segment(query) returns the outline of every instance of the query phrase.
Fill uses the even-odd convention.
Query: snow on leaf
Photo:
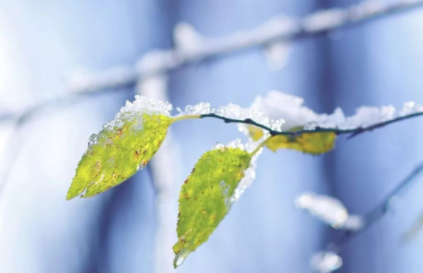
[[[214,149],[203,154],[203,155],[196,164],[191,174],[184,183],[180,192],[179,203],[179,211],[177,227],[178,242],[172,247],[175,254],[174,267],[180,266],[187,256],[205,242],[230,210],[231,206],[250,182],[254,175],[249,169],[254,156],[245,150],[235,145],[229,146],[220,145]],[[250,181],[244,183],[245,178]],[[242,184],[241,188],[238,187]]]
[[[144,97],[138,96],[133,103],[128,102],[121,110],[112,121],[105,125],[100,133],[91,137],[88,148],[80,161],[76,170],[76,174],[67,195],[68,200],[73,198],[81,194],[85,197],[93,196],[103,192],[125,181],[145,166],[159,148],[165,137],[172,120],[169,113],[172,108],[170,104]]]

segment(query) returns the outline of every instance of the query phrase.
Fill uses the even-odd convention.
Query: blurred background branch
[[[347,230],[342,232],[339,237],[328,245],[327,250],[337,252],[341,251],[344,246],[353,238],[364,232],[366,230],[371,227],[377,222],[384,216],[395,208],[397,203],[402,196],[408,188],[418,181],[417,178],[422,173],[423,169],[423,163],[421,163],[411,171],[389,194],[376,206],[368,213],[362,216],[363,223],[360,229],[354,230]]]
[[[248,49],[264,47],[280,42],[290,42],[298,39],[307,38],[337,30],[337,29],[351,26],[422,7],[423,0],[404,0],[391,3],[380,1],[366,1],[346,9],[330,9],[317,12],[298,20],[283,16],[277,17],[261,25],[250,30],[237,33],[225,37],[209,39],[198,35],[192,27],[183,23],[176,27],[174,35],[176,48],[171,50],[164,50],[152,51],[141,57],[136,67],[126,66],[114,67],[101,72],[92,74],[86,71],[77,72],[69,76],[67,87],[62,97],[43,102],[28,109],[21,114],[11,113],[1,113],[0,121],[19,119],[29,116],[41,109],[73,98],[83,93],[100,92],[122,88],[135,86],[138,82],[153,76],[169,72],[185,65]],[[185,41],[189,40],[189,46],[185,46]]]

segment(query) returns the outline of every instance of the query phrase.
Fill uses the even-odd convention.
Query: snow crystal
[[[373,125],[385,122],[397,118],[419,113],[423,113],[423,105],[412,102],[405,103],[402,109],[398,111],[392,106],[373,107],[363,106],[357,109],[356,113],[351,116],[345,116],[342,109],[338,108],[331,114],[318,114],[303,105],[304,101],[302,98],[276,91],[271,91],[264,97],[259,96],[254,101],[251,108],[261,112],[270,118],[275,119],[281,119],[285,120],[284,127],[285,131],[295,127],[304,127],[304,129],[313,130],[318,127],[322,128],[339,129],[344,130],[362,128],[367,128]]]
[[[226,145],[222,144],[219,143],[214,146],[213,149],[221,149],[221,150],[225,148],[230,148],[239,149],[243,150],[248,151],[245,146],[241,141],[240,139],[235,139],[237,140],[232,141]]]
[[[324,252],[319,252],[314,255],[313,256],[310,261],[310,265],[314,271],[321,273],[329,273],[334,271],[338,269],[342,266],[343,262],[342,258],[334,252],[330,251],[322,251]]]
[[[116,126],[120,128],[123,124],[124,120],[130,116],[134,115],[141,113],[155,114],[159,114],[170,117],[170,111],[172,110],[172,106],[170,103],[143,96],[136,95],[134,102],[127,101],[125,106],[121,108],[120,112],[116,115],[114,119],[105,125],[103,127],[111,129]]]
[[[363,221],[361,217],[353,215],[351,216],[349,215],[347,210],[341,202],[337,199],[328,196],[313,194],[315,193],[304,193],[294,201],[297,207],[308,211],[309,213],[335,228],[336,229],[341,229],[356,230],[362,227]]]
[[[176,116],[193,115],[198,115],[209,114],[213,112],[214,110],[211,109],[210,104],[211,103],[202,103],[204,102],[194,105],[187,105],[184,110],[179,109],[181,108],[176,108],[176,110],[180,113]]]
[[[231,119],[243,120],[250,119],[256,122],[272,129],[276,131],[281,131],[281,128],[284,123],[284,119],[271,119],[266,116],[261,112],[256,109],[250,108],[244,108],[238,105],[234,104],[230,104],[217,108],[211,108],[209,103],[198,103],[200,104],[186,106],[184,110],[177,108],[175,109],[179,112],[176,116],[192,115],[196,115],[215,114],[226,118]],[[240,126],[240,130],[242,131],[246,130],[246,127]]]
[[[405,102],[402,109],[399,111],[398,116],[401,117],[415,114],[423,112],[423,106],[422,104],[418,104],[414,102],[410,101],[411,102]]]
[[[273,119],[284,119],[284,130],[288,130],[294,127],[302,126],[317,119],[318,115],[308,108],[303,105],[304,101],[302,98],[295,96],[276,91],[270,91],[266,97],[257,96],[250,108],[252,109],[261,112],[266,116]]]
[[[252,158],[251,160],[250,167],[245,171],[244,176],[239,183],[237,187],[234,192],[233,196],[231,198],[230,202],[233,203],[239,200],[239,199],[244,192],[248,187],[250,187],[256,176],[256,173],[257,159],[261,153],[262,149],[256,153]]]
[[[284,119],[271,119],[256,109],[252,108],[243,108],[238,105],[234,104],[229,104],[226,106],[224,106],[217,109],[216,112],[217,115],[225,117],[229,119],[242,119],[240,120],[250,119],[254,121],[272,129],[276,131],[281,131],[282,126],[284,123]]]

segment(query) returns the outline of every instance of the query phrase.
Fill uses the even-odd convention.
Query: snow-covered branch
[[[412,10],[419,7],[423,7],[423,0],[400,0],[394,3],[388,3],[384,1],[377,0],[373,1],[366,1],[346,9],[331,9],[315,12],[301,19],[295,19],[284,16],[276,17],[252,29],[219,38],[209,38],[199,35],[190,25],[183,23],[176,25],[174,36],[176,48],[168,50],[153,50],[140,58],[136,66],[124,66],[114,67],[98,73],[92,73],[85,71],[78,72],[69,77],[67,87],[61,100],[83,93],[100,92],[126,87],[134,86],[141,81],[153,76],[165,74],[186,65],[207,59],[253,48],[262,48],[268,53],[283,62],[281,50],[285,50],[283,44],[299,39],[311,37],[341,28],[355,25],[385,16],[392,15],[405,11]],[[0,122],[4,120],[16,119],[20,116],[32,115],[35,111],[55,104],[57,100],[50,100],[33,107],[21,115],[14,113],[3,113],[0,118]],[[270,61],[272,67],[281,65]]]
[[[383,200],[368,213],[362,216],[355,216],[361,218],[360,225],[352,229],[344,228],[341,234],[334,240],[328,244],[325,250],[317,253],[313,256],[310,263],[313,269],[318,272],[325,273],[333,272],[342,266],[342,258],[338,254],[351,239],[361,234],[376,223],[390,211],[394,208],[395,201],[404,194],[405,190],[417,181],[416,177],[423,172],[423,163],[421,163],[411,171]],[[335,218],[336,214],[341,215],[345,214],[345,219],[348,219],[348,214],[339,200],[329,197],[321,196],[319,202],[312,202],[311,196],[314,197],[317,195],[306,194],[299,197],[296,202],[298,207],[303,208],[305,203],[308,210],[312,210],[313,214],[317,216],[335,228],[338,226],[333,226],[333,221],[327,221],[327,219],[335,219],[339,224],[339,217]]]
[[[139,80],[158,74],[163,74],[187,64],[243,50],[260,47],[265,47],[278,42],[295,40],[301,38],[305,38],[368,21],[384,16],[391,15],[423,6],[423,0],[403,0],[393,3],[382,1],[366,1],[346,9],[330,9],[316,12],[301,19],[294,19],[283,16],[276,17],[255,28],[219,38],[207,38],[200,35],[189,25],[182,23],[175,28],[175,49],[163,51],[155,51],[148,53],[141,58],[136,67],[116,67],[99,74],[78,76],[71,82],[70,89],[75,92],[92,92],[99,91],[109,88],[116,88],[135,84]]]

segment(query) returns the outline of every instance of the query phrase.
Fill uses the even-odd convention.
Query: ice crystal
[[[281,131],[282,125],[286,122],[282,119],[272,119],[256,109],[252,108],[243,108],[238,105],[234,104],[228,104],[228,105],[221,107],[216,110],[216,114],[224,117],[230,119],[236,119],[243,120],[250,119],[271,129],[277,131]],[[244,130],[241,126],[240,130]]]
[[[255,170],[257,165],[257,160],[263,149],[258,150],[252,158],[250,164],[249,168],[244,171],[244,176],[239,183],[232,196],[229,203],[233,203],[239,200],[239,199],[244,192],[252,183],[256,176]],[[244,150],[250,153],[255,149],[260,142],[256,142],[250,141],[245,144],[243,144],[239,138],[225,145],[221,144],[215,145],[213,149],[220,149],[222,150],[226,148],[236,148]]]
[[[204,102],[194,105],[190,105],[186,106],[184,110],[177,108],[178,113],[177,116],[192,115],[196,115],[215,114],[226,118],[231,119],[243,120],[250,119],[275,131],[280,131],[284,123],[284,119],[271,119],[258,110],[253,108],[244,108],[238,105],[234,104],[230,104],[217,108],[211,108],[209,103],[202,103]],[[246,126],[240,125],[239,127],[241,131],[246,131]]]
[[[308,108],[303,105],[304,101],[302,98],[295,96],[276,91],[271,91],[264,97],[257,96],[250,108],[260,112],[261,112],[266,116],[273,119],[282,119],[285,121],[284,126],[284,130],[288,130],[294,127],[301,126],[310,122],[315,121],[318,117],[318,115]]]
[[[244,173],[244,177],[242,178],[234,192],[234,193],[230,200],[231,203],[238,201],[241,196],[248,187],[250,187],[256,176],[256,173],[257,159],[261,153],[261,149],[252,157],[251,161],[250,166]]]
[[[318,127],[322,128],[339,129],[344,130],[362,128],[367,128],[373,125],[389,121],[396,118],[421,113],[423,113],[423,105],[412,102],[405,103],[402,109],[398,111],[392,106],[373,107],[363,106],[357,109],[356,113],[351,116],[345,116],[342,109],[338,108],[331,114],[318,114],[303,105],[304,101],[302,98],[276,91],[271,91],[264,97],[259,96],[254,101],[251,108],[256,110],[273,119],[281,119],[285,120],[284,127],[284,131],[297,127],[304,127],[304,129],[313,130]]]
[[[143,96],[135,95],[135,101],[131,102],[127,101],[125,106],[121,108],[120,112],[116,115],[114,119],[105,125],[103,127],[111,129],[114,127],[119,127],[123,126],[124,120],[132,116],[138,115],[139,113],[154,114],[160,114],[165,116],[170,117],[170,111],[172,110],[172,106],[170,103]]]
[[[179,109],[181,108],[176,108],[176,110],[180,113],[176,116],[191,115],[199,115],[212,113],[212,110],[210,106],[210,103],[202,103],[204,102],[194,105],[187,105],[184,110]]]

